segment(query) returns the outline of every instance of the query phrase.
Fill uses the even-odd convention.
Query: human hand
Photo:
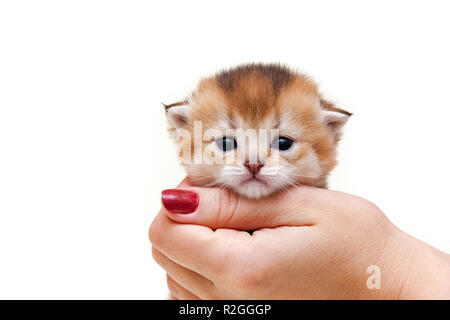
[[[349,194],[304,186],[260,200],[243,199],[223,189],[193,187],[185,181],[179,186],[179,190],[189,190],[182,196],[170,190],[162,193],[164,206],[150,227],[149,234],[153,247],[153,258],[167,271],[169,291],[177,299],[398,299],[450,298],[450,261],[449,256],[405,234],[395,227],[376,206],[368,201]],[[365,271],[372,265],[377,266],[381,273],[381,288],[370,290],[365,284],[370,275]],[[183,207],[189,207],[190,213],[179,213]],[[255,230],[252,234],[244,230]]]

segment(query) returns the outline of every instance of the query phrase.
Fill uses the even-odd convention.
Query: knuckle
[[[255,292],[258,292],[265,289],[270,278],[272,273],[270,269],[264,264],[255,264],[244,266],[236,267],[232,269],[230,267],[227,273],[226,282],[230,285],[232,290],[243,296],[249,295],[251,296],[255,296]]]
[[[254,295],[255,291],[261,290],[264,286],[264,282],[266,278],[263,273],[257,270],[246,270],[248,271],[241,270],[236,276],[233,284],[236,291],[240,293],[245,295],[250,294]]]

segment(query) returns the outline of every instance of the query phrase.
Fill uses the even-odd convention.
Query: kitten
[[[302,184],[325,188],[327,176],[336,164],[336,147],[341,135],[341,129],[352,114],[338,108],[322,98],[315,83],[305,76],[278,64],[247,64],[220,72],[210,77],[202,79],[197,88],[186,100],[165,106],[171,135],[175,140],[180,150],[179,155],[192,183],[199,186],[223,186],[245,197],[252,198],[264,197],[293,185]],[[257,134],[259,141],[251,140],[246,132]],[[200,156],[200,161],[192,161],[193,156]]]

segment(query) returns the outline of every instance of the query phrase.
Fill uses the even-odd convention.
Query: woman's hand
[[[150,228],[149,234],[153,249],[153,258],[166,270],[170,293],[177,299],[393,299],[450,298],[450,260],[449,256],[405,234],[395,227],[376,206],[368,201],[349,194],[303,186],[260,200],[242,199],[224,189],[191,187],[185,180],[178,189],[163,191],[163,207]]]

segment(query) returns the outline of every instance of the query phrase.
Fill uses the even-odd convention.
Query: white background
[[[360,195],[378,204],[395,224],[407,232],[446,252],[450,252],[449,153],[450,120],[449,77],[450,73],[449,18],[448,1],[46,1],[1,1],[0,6],[0,298],[162,298],[166,298],[165,275],[152,260],[146,231],[160,206],[160,190],[175,186],[183,177],[165,129],[165,117],[160,102],[171,102],[184,97],[200,77],[234,64],[255,61],[283,62],[308,74],[318,81],[324,95],[355,114],[347,126],[340,150],[340,164],[331,177],[331,188]]]

